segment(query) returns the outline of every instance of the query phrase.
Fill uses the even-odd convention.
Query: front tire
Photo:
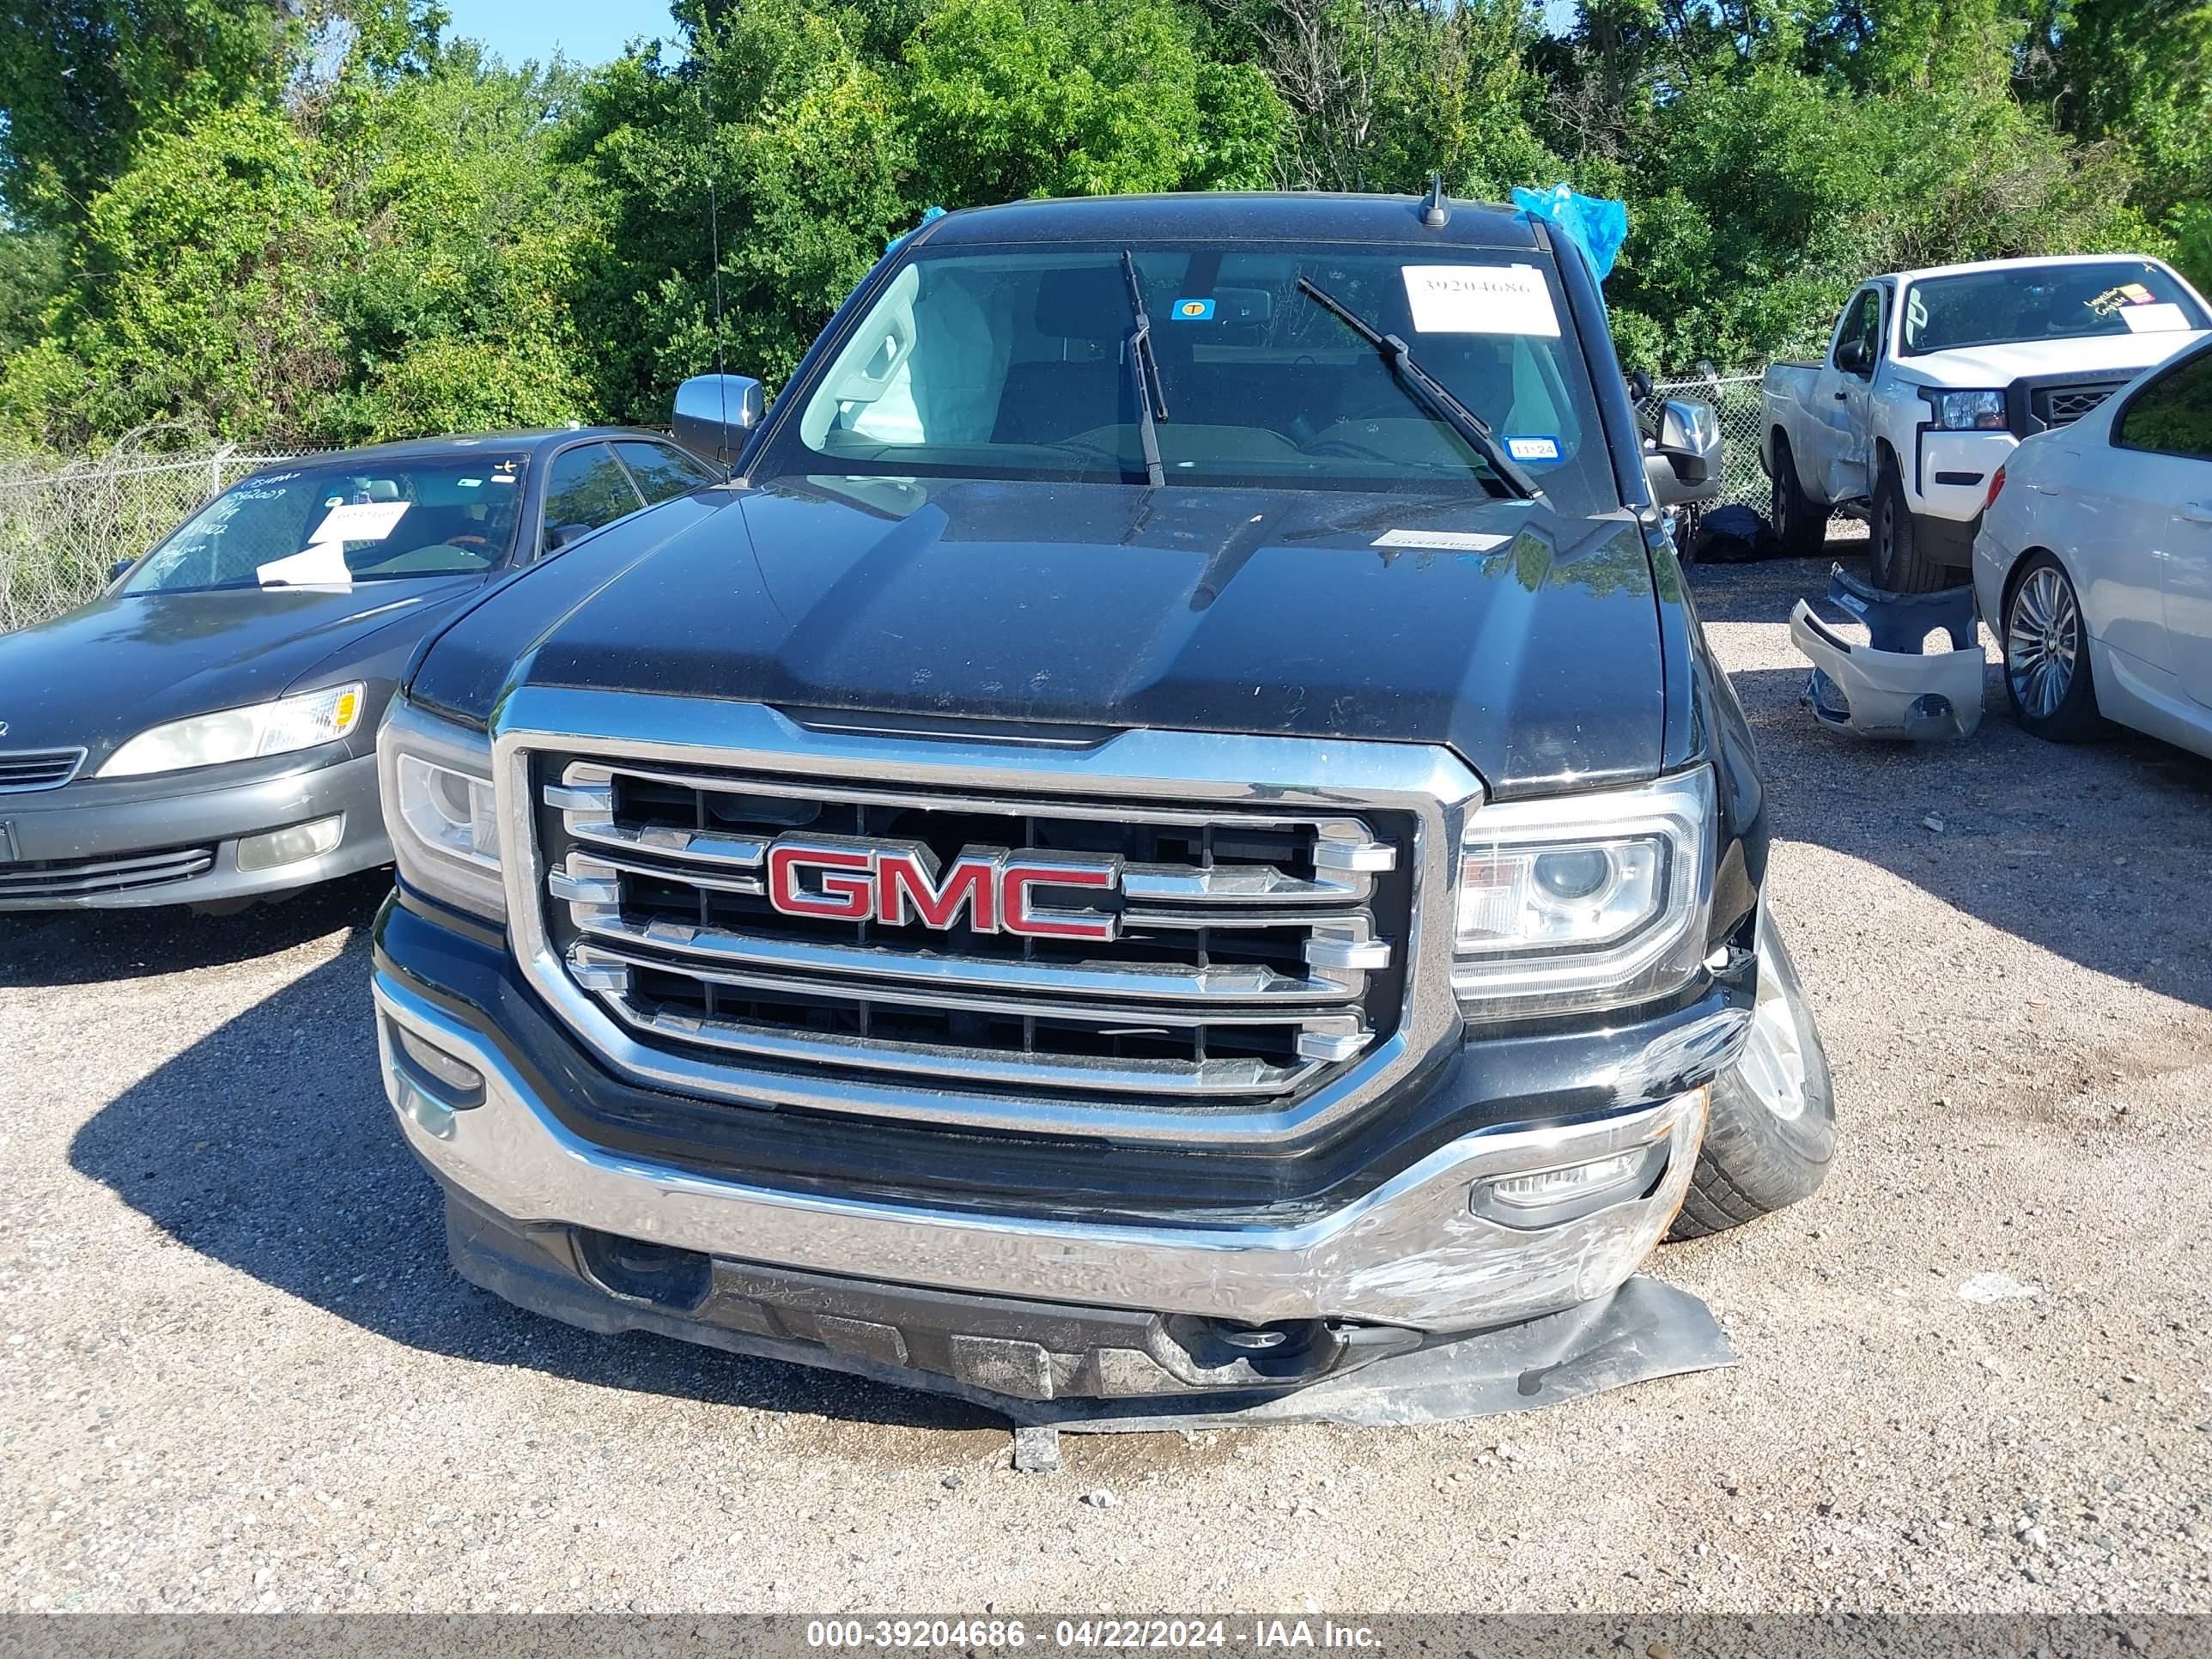
[[[1814,501],[1802,488],[1788,438],[1778,429],[1772,439],[1770,520],[1784,557],[1804,558],[1818,556],[1825,550],[1830,513],[1826,507]]]
[[[1872,504],[1870,532],[1870,566],[1875,586],[1893,592],[1932,592],[1951,585],[1955,579],[1949,568],[1935,558],[1924,544],[1904,491],[1897,459],[1886,452],[1881,459]]]
[[[1821,1185],[1833,1156],[1837,1136],[1831,1073],[1794,964],[1776,923],[1762,911],[1756,936],[1758,982],[1751,1033],[1742,1054],[1712,1085],[1707,1126],[1690,1188],[1668,1237],[1677,1240],[1708,1236],[1742,1224],[1809,1197]]]
[[[2004,599],[2002,640],[2008,694],[2018,720],[2033,736],[2056,743],[2078,742],[2096,735],[2102,723],[2096,702],[2084,621],[2076,591],[2062,563],[2048,552],[2038,552],[2024,562],[2014,575]]]

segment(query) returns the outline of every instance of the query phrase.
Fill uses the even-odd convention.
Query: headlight
[[[1469,1018],[1488,1019],[1624,1006],[1670,994],[1690,981],[1703,959],[1712,887],[1714,785],[1710,768],[1702,767],[1648,786],[1577,796],[1486,805],[1473,814],[1463,836],[1456,916],[1455,988]]]
[[[506,912],[489,742],[479,732],[434,718],[402,700],[395,702],[379,736],[380,781],[386,818],[400,879],[428,896],[493,920],[503,920]]]
[[[2008,430],[2005,393],[2001,390],[1942,391],[1923,388],[1922,395],[1931,405],[1934,426],[1941,430]]]
[[[106,778],[143,775],[277,755],[315,747],[346,738],[358,724],[364,703],[364,685],[354,683],[272,702],[189,718],[149,729],[127,741],[100,768],[97,776]]]

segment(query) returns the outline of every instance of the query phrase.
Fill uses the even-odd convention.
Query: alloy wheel
[[[2081,638],[2079,611],[2071,586],[2059,570],[2047,566],[2033,570],[2016,590],[2008,614],[2006,635],[2006,669],[2011,690],[2023,709],[2034,719],[2048,720],[2059,709],[2073,684]]]

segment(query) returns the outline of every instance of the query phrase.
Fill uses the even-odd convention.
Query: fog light
[[[1516,1208],[1539,1208],[1620,1184],[1635,1176],[1644,1160],[1644,1152],[1619,1154],[1556,1170],[1492,1182],[1487,1189],[1498,1202]]]
[[[482,1103],[485,1079],[477,1069],[395,1022],[386,1023],[403,1063],[421,1073],[425,1082],[441,1085],[447,1096],[446,1103],[453,1109],[464,1109]]]
[[[326,855],[338,846],[343,836],[344,819],[343,814],[245,838],[239,842],[235,865],[241,873],[264,871]]]
[[[1500,1176],[1474,1185],[1468,1200],[1472,1212],[1509,1228],[1537,1231],[1559,1226],[1639,1197],[1655,1188],[1668,1166],[1669,1139],[1663,1133],[1644,1146],[1546,1170]]]

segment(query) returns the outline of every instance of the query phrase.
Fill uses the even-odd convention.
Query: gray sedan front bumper
[[[210,769],[204,787],[181,790],[173,779],[161,790],[89,779],[48,792],[0,794],[0,912],[218,903],[289,890],[391,862],[391,852],[380,808],[375,760],[373,752],[240,782],[221,781],[232,769]],[[239,842],[246,837],[335,817],[343,819],[338,843],[328,853],[262,870],[239,869]]]

